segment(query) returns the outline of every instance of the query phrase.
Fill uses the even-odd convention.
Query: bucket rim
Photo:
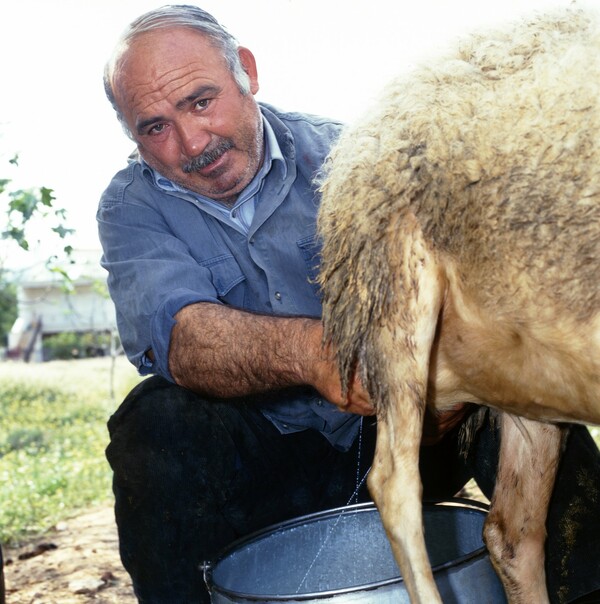
[[[378,509],[373,501],[319,511],[271,525],[236,540],[219,552],[213,561],[208,561],[201,565],[204,575],[205,582],[210,592],[215,592],[235,600],[244,600],[250,602],[288,602],[324,599],[355,592],[363,592],[375,590],[384,587],[404,583],[404,578],[397,577],[363,585],[318,592],[295,594],[250,594],[237,591],[214,584],[211,574],[218,564],[238,549],[282,530],[295,528],[300,525],[331,517],[352,513],[372,512]],[[470,510],[477,514],[486,515],[490,506],[480,501],[457,497],[442,499],[427,499],[422,502],[423,508],[435,509],[454,508],[459,508],[463,510]],[[487,549],[484,543],[482,546],[452,560],[432,567],[432,571],[434,575],[450,568],[459,566],[487,555]]]

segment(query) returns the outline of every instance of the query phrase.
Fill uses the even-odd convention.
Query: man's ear
[[[239,47],[238,52],[242,66],[249,78],[250,86],[250,90],[253,95],[257,93],[259,89],[257,70],[255,57],[250,50],[244,47]]]

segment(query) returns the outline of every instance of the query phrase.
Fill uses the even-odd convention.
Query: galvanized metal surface
[[[274,526],[235,543],[222,553],[204,572],[214,604],[274,603],[289,602],[345,604],[409,604],[409,598],[374,504],[362,504],[307,516]],[[458,501],[424,505],[424,516],[426,541],[438,588],[445,604],[504,604],[506,600],[502,587],[492,567],[482,541],[482,529],[486,513],[479,504]]]

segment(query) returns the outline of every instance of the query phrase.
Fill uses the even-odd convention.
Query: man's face
[[[186,188],[229,205],[252,179],[261,165],[263,150],[263,134],[261,116],[253,95],[259,90],[254,59],[248,50],[240,48],[240,57],[250,80],[250,93],[242,95],[220,51],[201,33],[187,28],[167,28],[143,34],[136,39],[122,57],[114,77],[114,89],[117,102],[146,162],[170,180]]]

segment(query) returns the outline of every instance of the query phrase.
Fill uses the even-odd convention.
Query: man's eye
[[[195,108],[198,109],[204,109],[208,106],[210,101],[207,99],[202,99],[195,102]]]
[[[148,134],[153,135],[159,134],[163,132],[165,128],[165,124],[157,124],[153,126],[148,130]]]

